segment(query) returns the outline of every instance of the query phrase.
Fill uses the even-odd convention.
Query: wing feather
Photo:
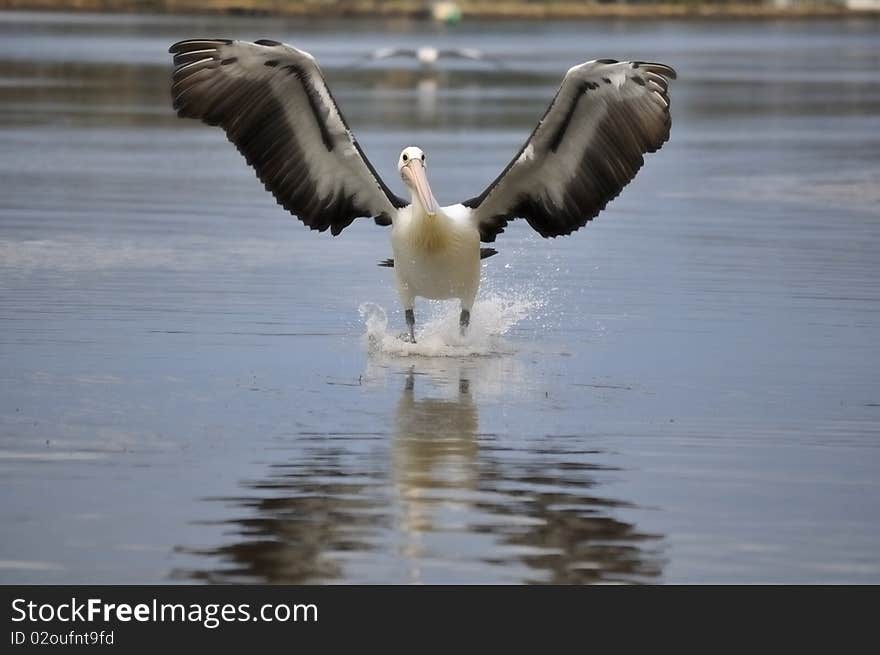
[[[544,237],[567,235],[588,223],[631,181],[644,162],[644,154],[656,151],[668,140],[671,126],[668,91],[669,81],[677,76],[670,66],[656,63],[599,60],[584,63],[569,70],[549,107],[529,138],[498,178],[481,194],[462,203],[471,209],[471,217],[477,224],[483,241],[491,243],[512,219],[525,218],[531,227]]]

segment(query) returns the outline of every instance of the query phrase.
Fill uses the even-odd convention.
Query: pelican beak
[[[421,161],[417,159],[412,159],[402,168],[402,174],[404,178],[416,192],[423,208],[429,217],[434,217],[439,209],[438,204],[433,195],[427,179],[424,167]]]

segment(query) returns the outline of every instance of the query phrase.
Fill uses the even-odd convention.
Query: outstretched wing
[[[337,106],[313,57],[304,51],[272,41],[188,40],[171,45],[175,66],[172,88],[173,106],[181,117],[198,118],[211,125],[221,126],[278,202],[312,229],[338,234],[357,217],[373,217],[378,224],[389,225],[395,209],[409,204],[389,190],[364,155]]]
[[[655,63],[599,60],[584,63],[568,71],[552,103],[530,137],[504,171],[481,195],[461,203],[471,209],[471,219],[477,223],[483,241],[491,243],[511,219],[520,217],[545,238],[567,235],[583,226],[600,212],[633,178],[644,162],[643,155],[657,150],[668,140],[671,123],[669,111],[668,81],[677,75],[671,67]]]

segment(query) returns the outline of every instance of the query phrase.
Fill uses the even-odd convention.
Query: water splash
[[[375,303],[364,303],[359,306],[359,313],[366,326],[366,341],[369,352],[402,357],[412,356],[433,357],[492,356],[512,353],[512,347],[503,338],[517,323],[529,317],[543,306],[543,301],[529,292],[495,292],[477,300],[471,312],[471,322],[467,333],[462,337],[459,328],[459,302],[434,302],[427,305],[428,311],[422,311],[422,324],[417,324],[416,335],[417,343],[413,344],[401,339],[400,332],[389,328],[387,314],[384,308]]]

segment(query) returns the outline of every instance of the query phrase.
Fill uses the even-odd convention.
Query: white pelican
[[[480,258],[494,254],[494,249],[480,249],[480,242],[493,242],[511,219],[522,218],[544,238],[570,234],[594,218],[633,178],[643,163],[643,154],[658,150],[670,135],[668,80],[676,78],[673,68],[657,63],[593,60],[569,69],[543,118],[507,167],[481,194],[460,203],[441,207],[428,186],[426,153],[414,146],[402,149],[397,168],[410,193],[409,200],[397,196],[382,181],[356,141],[329,90],[314,58],[308,53],[274,41],[188,40],[171,45],[175,66],[172,89],[173,104],[179,115],[221,126],[278,202],[311,229],[337,235],[358,217],[372,217],[378,225],[390,226],[394,259],[384,264],[393,266],[411,340],[415,340],[414,298],[459,299],[461,332],[467,328],[480,280]]]
[[[450,58],[464,59],[476,61],[487,61],[500,68],[504,66],[501,62],[477,49],[471,48],[438,48],[430,46],[424,46],[417,48],[401,48],[390,47],[378,49],[369,54],[368,59],[373,60],[404,57],[416,59],[421,65],[427,68],[433,67],[439,59]]]

